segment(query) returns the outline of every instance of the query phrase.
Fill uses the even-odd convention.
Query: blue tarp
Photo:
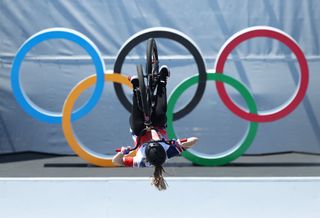
[[[123,43],[135,33],[150,27],[169,27],[182,32],[187,35],[196,43],[205,59],[207,70],[213,70],[218,52],[228,38],[244,28],[260,25],[265,25],[277,28],[285,32],[297,41],[306,56],[310,72],[310,83],[305,98],[296,110],[284,118],[273,122],[260,124],[256,138],[247,153],[262,153],[288,151],[320,152],[320,131],[319,118],[320,99],[319,95],[320,85],[320,31],[317,25],[320,21],[320,2],[316,0],[299,1],[285,0],[281,1],[271,0],[220,0],[184,1],[180,0],[142,1],[96,0],[92,1],[74,0],[70,1],[2,0],[0,7],[0,153],[31,151],[66,154],[73,153],[68,146],[59,124],[49,124],[36,120],[25,113],[15,100],[10,83],[11,65],[17,51],[24,41],[37,32],[50,27],[63,27],[77,30],[92,40],[103,55],[107,70],[112,71],[116,56]],[[242,43],[231,55],[225,67],[225,73],[237,79],[247,86],[256,101],[259,111],[266,111],[274,109],[285,103],[295,92],[300,76],[299,65],[290,50],[275,40],[261,38]],[[79,46],[66,40],[50,40],[37,45],[28,54],[21,68],[21,84],[26,93],[35,104],[50,111],[60,112],[67,95],[77,83],[94,72],[94,68],[87,53]],[[197,136],[201,139],[195,150],[207,153],[212,153],[225,150],[238,142],[245,134],[248,122],[236,116],[225,107],[216,92],[214,83],[210,81],[198,106],[190,114],[175,122],[174,126],[179,137]],[[132,144],[129,132],[128,113],[118,100],[111,83],[107,82],[103,96],[93,111],[83,118],[73,123],[74,131],[82,142],[92,149],[102,153],[111,153],[119,146]],[[166,64],[171,68],[172,74],[168,86],[168,95],[184,79],[198,72],[195,63],[185,48],[167,39],[157,39],[161,64]],[[145,42],[132,50],[126,60],[122,73],[127,75],[134,74],[136,65],[145,61]],[[228,92],[237,103],[245,107],[241,95],[229,87]],[[177,109],[189,101],[195,89],[191,89],[179,100]],[[77,105],[81,105],[91,94],[92,90],[84,93]],[[131,98],[130,89],[125,89],[127,96]]]

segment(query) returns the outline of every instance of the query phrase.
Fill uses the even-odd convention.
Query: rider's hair
[[[163,172],[165,172],[162,166],[166,159],[166,153],[164,149],[160,143],[154,141],[149,143],[148,144],[146,148],[146,158],[148,162],[154,166],[154,171],[152,180],[152,184],[159,190],[165,190],[167,186],[166,181],[165,181],[163,176]]]
[[[154,171],[154,172],[152,180],[152,185],[154,185],[159,191],[164,190],[166,190],[167,186],[167,184],[163,176],[163,172],[165,172],[162,166],[161,165],[159,166],[155,166]]]

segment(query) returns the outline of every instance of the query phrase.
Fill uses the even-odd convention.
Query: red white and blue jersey
[[[139,146],[135,157],[131,157],[127,156],[123,158],[124,164],[125,166],[130,167],[149,167],[153,166],[146,160],[145,150],[148,143],[149,142],[153,140],[150,130],[146,134],[140,137],[140,143],[141,145]],[[160,141],[158,141],[164,149],[166,152],[166,160],[167,160],[173,157],[178,156],[183,152],[183,148],[180,145],[179,141],[170,141],[164,128],[160,128],[159,130],[158,128],[158,133],[160,136]],[[138,137],[131,132],[134,141],[134,145],[138,144],[137,139]]]

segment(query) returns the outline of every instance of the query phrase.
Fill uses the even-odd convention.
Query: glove
[[[129,146],[125,147],[121,147],[121,151],[120,152],[124,155],[126,155],[130,153],[131,149],[131,147]]]

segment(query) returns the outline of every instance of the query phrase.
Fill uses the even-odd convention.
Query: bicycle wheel
[[[147,93],[146,85],[145,83],[145,79],[144,77],[142,65],[137,65],[137,71],[139,82],[139,86],[141,98],[142,109],[145,116],[145,121],[146,123],[150,122],[151,108],[150,109],[149,99]]]
[[[150,38],[147,42],[146,61],[146,68],[147,82],[147,86],[151,89],[151,93],[155,88],[157,83],[158,77],[159,66],[158,53],[156,42],[154,38]]]

